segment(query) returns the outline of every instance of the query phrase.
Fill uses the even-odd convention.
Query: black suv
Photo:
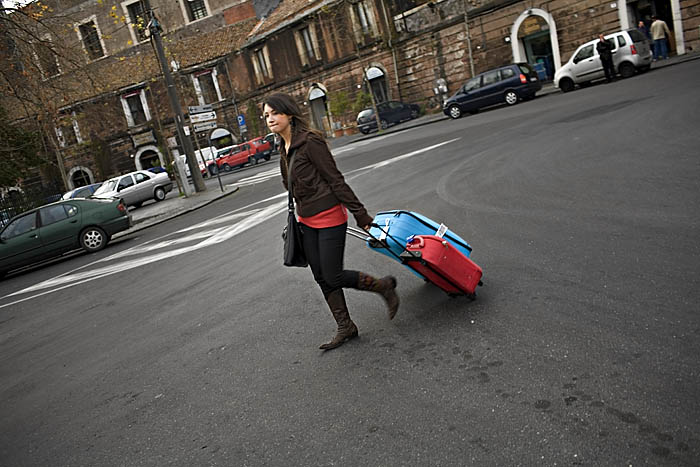
[[[526,63],[517,63],[484,72],[466,82],[454,95],[447,99],[443,107],[444,113],[454,119],[461,117],[464,112],[476,113],[480,108],[504,102],[509,105],[515,105],[519,100],[533,98],[542,86],[533,67]]]

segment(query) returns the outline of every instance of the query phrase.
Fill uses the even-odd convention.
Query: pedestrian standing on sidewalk
[[[607,83],[609,83],[615,78],[615,74],[613,61],[612,54],[612,46],[609,42],[605,40],[604,36],[601,32],[599,35],[599,41],[596,46],[604,71]]]
[[[654,56],[654,60],[664,59],[668,59],[668,54],[667,39],[670,35],[670,31],[666,23],[656,16],[652,16],[653,21],[650,30],[654,45],[653,52]]]
[[[637,28],[644,36],[647,40],[651,40],[649,29],[646,25],[643,20],[638,21],[638,26]]]
[[[399,298],[396,292],[396,278],[389,276],[379,279],[362,272],[344,269],[343,263],[348,215],[347,210],[352,213],[358,226],[368,231],[373,220],[339,171],[325,139],[321,133],[310,128],[299,107],[291,96],[276,92],[263,101],[263,115],[270,130],[281,136],[280,165],[283,182],[286,189],[291,185],[302,233],[304,251],[315,280],[319,285],[337,325],[337,333],[331,341],[319,347],[324,350],[333,349],[358,336],[358,329],[349,316],[343,289],[348,288],[375,292],[381,295],[387,304],[389,319],[393,319],[399,307]]]

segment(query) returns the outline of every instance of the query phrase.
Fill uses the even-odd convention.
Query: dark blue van
[[[533,67],[526,63],[518,63],[505,66],[482,73],[466,82],[454,95],[447,99],[443,107],[443,112],[454,119],[461,117],[464,112],[475,113],[481,108],[500,103],[511,105],[517,104],[519,100],[533,98],[542,85]]]

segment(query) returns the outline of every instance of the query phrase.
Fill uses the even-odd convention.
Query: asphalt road
[[[9,466],[302,465],[490,465],[688,466],[700,464],[699,352],[700,244],[700,129],[700,60],[629,79],[387,135],[335,149],[339,166],[369,210],[412,209],[442,222],[472,243],[474,260],[484,268],[484,283],[475,302],[449,297],[390,260],[349,238],[345,266],[379,275],[396,274],[402,303],[395,321],[387,321],[381,298],[353,290],[346,294],[361,337],[334,351],[323,353],[316,348],[331,337],[335,326],[309,271],[282,267],[280,231],[285,220],[285,198],[273,163],[239,173],[239,192],[200,210],[126,237],[96,255],[77,254],[0,282],[0,464]]]

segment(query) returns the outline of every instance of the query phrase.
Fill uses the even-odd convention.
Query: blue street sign
[[[245,119],[243,114],[241,114],[237,116],[239,127],[244,127],[246,126]]]

